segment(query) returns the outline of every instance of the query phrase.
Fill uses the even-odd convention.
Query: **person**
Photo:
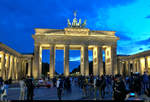
[[[12,84],[12,78],[10,77],[8,81],[8,84]]]
[[[135,74],[134,81],[134,90],[137,94],[138,95],[142,94],[141,93],[141,87],[142,87],[141,83],[141,79],[139,75],[140,74]]]
[[[67,79],[67,86],[68,86],[67,90],[70,95],[71,91],[71,81],[69,77]]]
[[[111,85],[112,87],[111,77],[109,76],[107,76],[106,81],[106,86],[108,90],[108,95],[111,95]]]
[[[147,88],[144,93],[144,94],[140,96],[145,100],[149,100],[150,98],[150,88]]]
[[[94,86],[94,79],[93,75],[91,75],[89,81],[89,95],[91,96],[93,94]]]
[[[89,87],[88,83],[89,81],[87,76],[85,79],[85,96],[87,97],[89,94]]]
[[[63,99],[62,98],[62,94],[63,84],[63,80],[62,82],[61,77],[59,77],[59,78],[56,82],[57,94],[59,100]]]
[[[149,84],[148,86],[149,83],[149,79],[148,76],[146,72],[144,72],[143,79],[143,81],[144,91],[148,88]]]
[[[25,81],[24,83],[25,78],[24,77],[20,79],[22,80],[19,81],[20,87],[20,95],[19,99],[21,100],[25,100],[25,88],[26,90]]]
[[[95,91],[94,98],[96,101],[97,97],[96,99],[97,95],[97,91],[99,91],[99,97],[101,100],[101,80],[99,76],[97,76],[97,77],[94,81],[94,85],[95,89],[94,87]]]
[[[0,86],[4,85],[3,84],[3,80],[1,76],[0,78]]]
[[[106,82],[105,76],[103,74],[101,77],[101,95],[103,99],[105,95]]]
[[[122,79],[119,75],[116,75],[115,80],[114,78],[113,89],[113,99],[117,101],[123,101],[125,99],[126,95],[125,85]]]
[[[57,80],[55,76],[52,80],[53,82],[53,87],[56,87],[56,82]]]
[[[4,82],[1,88],[2,92],[1,97],[1,101],[7,101],[8,89],[8,81],[7,80],[5,81]]]
[[[28,75],[27,78],[25,81],[25,83],[27,87],[27,100],[33,100],[34,91],[34,87],[31,77],[30,79]]]
[[[86,97],[86,81],[85,77],[82,77],[81,79],[81,83],[80,83],[82,91],[82,96],[83,98]]]

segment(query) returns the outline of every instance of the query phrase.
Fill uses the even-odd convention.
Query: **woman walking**
[[[7,101],[8,89],[8,81],[6,80],[3,85],[1,89],[2,91],[1,97],[1,101]]]
[[[26,79],[24,78],[23,78],[19,81],[20,87],[20,95],[19,99],[21,100],[25,100],[25,88],[26,88],[24,80]]]

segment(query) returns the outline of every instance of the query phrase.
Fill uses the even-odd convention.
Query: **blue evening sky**
[[[34,47],[34,41],[31,34],[34,34],[34,28],[38,28],[63,29],[67,26],[67,21],[68,17],[72,22],[73,17],[73,13],[76,9],[77,13],[77,19],[82,18],[82,22],[85,18],[87,21],[87,27],[92,30],[101,30],[116,31],[116,36],[121,37],[117,44],[117,54],[129,55],[144,51],[150,49],[150,0],[0,0],[0,42],[1,42],[21,53],[33,53]],[[80,51],[70,51],[70,61],[79,62],[80,64]],[[55,59],[59,62],[61,59],[63,62],[63,51],[57,51],[56,54],[57,58]],[[49,62],[49,51],[44,50],[43,61]],[[89,52],[89,59],[92,60],[92,52]]]

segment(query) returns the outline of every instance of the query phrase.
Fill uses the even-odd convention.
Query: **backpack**
[[[96,81],[96,87],[99,87],[101,85],[101,81],[102,80],[98,79]]]

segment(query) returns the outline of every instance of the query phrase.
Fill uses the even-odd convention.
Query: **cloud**
[[[137,43],[135,44],[144,45],[149,45],[150,43],[150,38],[147,39],[135,42]]]
[[[139,50],[143,50],[143,48],[139,48]]]
[[[116,32],[116,34],[114,34],[120,38],[120,40],[124,41],[122,40],[132,40],[131,36],[130,38],[129,35],[131,33],[125,32]]]
[[[76,56],[78,57],[71,57],[70,56],[69,61],[76,61],[80,62],[80,56]]]
[[[150,19],[150,15],[149,15],[144,18]]]
[[[77,57],[71,57],[70,56],[69,61],[75,61],[80,62],[81,57],[79,56],[75,56]],[[89,61],[92,61],[93,59],[93,57],[91,56],[89,56]]]

